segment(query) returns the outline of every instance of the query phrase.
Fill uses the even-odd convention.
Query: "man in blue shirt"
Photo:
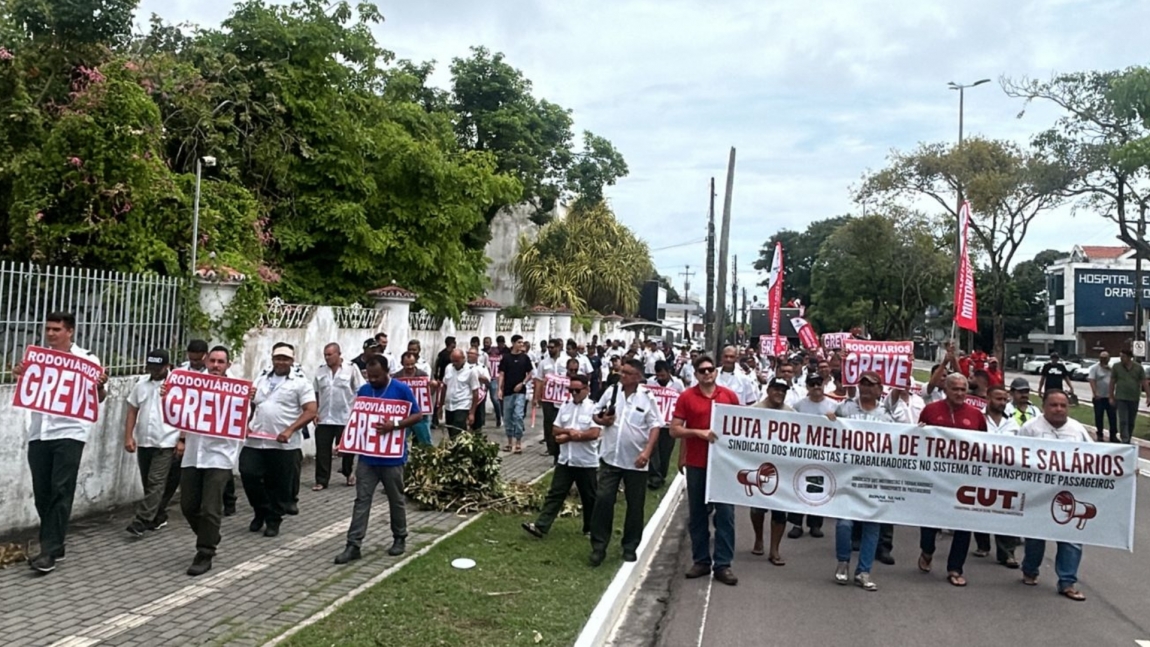
[[[361,558],[361,545],[367,530],[375,488],[382,483],[388,499],[390,522],[394,542],[387,552],[392,556],[404,554],[407,531],[403,474],[408,455],[408,445],[405,437],[402,457],[388,458],[361,455],[356,471],[356,497],[345,550],[335,558],[335,564],[344,564]],[[358,391],[357,396],[410,402],[409,416],[395,422],[386,420],[376,424],[375,429],[382,436],[396,430],[407,430],[421,420],[422,415],[413,392],[407,384],[390,378],[386,358],[374,354],[366,359],[366,383]]]

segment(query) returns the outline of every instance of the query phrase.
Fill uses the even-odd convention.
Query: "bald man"
[[[476,411],[480,401],[479,392],[481,385],[480,374],[476,366],[466,363],[464,352],[458,348],[450,352],[450,363],[445,369],[440,401],[444,403],[445,423],[449,435],[453,440],[463,431],[470,428],[475,420]]]

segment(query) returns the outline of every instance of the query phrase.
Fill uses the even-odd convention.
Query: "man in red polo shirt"
[[[689,531],[692,547],[693,566],[686,573],[686,578],[698,578],[713,572],[714,579],[732,586],[738,581],[731,569],[735,536],[734,506],[726,503],[713,503],[715,536],[713,556],[711,552],[710,513],[705,495],[709,446],[718,438],[711,428],[712,403],[740,405],[741,401],[733,391],[716,384],[717,373],[714,360],[706,355],[700,355],[693,362],[698,383],[680,394],[673,413],[670,431],[672,438],[683,438],[683,461],[686,471],[686,488],[689,510]]]
[[[987,430],[985,416],[979,409],[965,402],[968,389],[967,379],[960,374],[952,373],[946,377],[944,384],[945,399],[927,405],[920,415],[919,423],[924,425],[985,432]],[[963,570],[971,539],[970,531],[955,529],[947,561],[948,582],[957,587],[966,586],[967,582],[963,576]],[[920,545],[921,553],[918,564],[919,569],[924,572],[930,572],[938,528],[920,528]]]

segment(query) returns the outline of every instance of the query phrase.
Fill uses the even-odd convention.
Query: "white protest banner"
[[[250,408],[251,381],[177,369],[171,372],[166,381],[166,389],[162,409],[164,422],[182,431],[209,436],[240,440],[244,440]]]
[[[884,387],[910,388],[912,384],[913,360],[913,341],[875,341],[852,339],[844,339],[842,349],[846,354],[841,367],[844,386],[857,385],[860,374],[867,371],[874,371],[882,375]]]
[[[570,394],[568,390],[570,382],[566,376],[554,374],[548,374],[544,380],[544,389],[541,400],[557,405],[562,405],[570,398]]]
[[[24,370],[18,381],[13,400],[14,407],[52,415],[94,423],[98,419],[99,409],[98,384],[103,371],[98,364],[73,354],[35,346],[28,346],[23,361]]]
[[[835,333],[824,333],[822,336],[822,346],[827,350],[842,350],[843,341],[851,338],[851,333],[847,332],[837,332]]]
[[[833,422],[819,416],[717,404],[713,406],[712,427],[719,439],[711,446],[707,471],[707,500],[796,513],[924,527],[947,528],[1132,549],[1138,450],[1133,446],[1104,443],[1075,443],[928,427],[842,419]]]
[[[662,418],[665,424],[669,424],[680,393],[675,388],[661,386],[653,384],[648,384],[647,388],[656,401]]]
[[[405,450],[405,429],[396,429],[381,435],[376,429],[376,424],[386,421],[397,423],[410,415],[411,403],[406,401],[375,398],[359,396],[354,401],[349,421],[340,439],[339,451],[381,458],[403,458]]]
[[[425,414],[429,414],[433,411],[428,377],[395,377],[396,380],[406,383],[411,389],[421,412]]]

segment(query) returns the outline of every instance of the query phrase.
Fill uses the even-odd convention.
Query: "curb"
[[[622,616],[626,606],[624,602],[630,598],[645,574],[662,541],[663,535],[671,517],[671,511],[676,508],[685,490],[685,476],[679,473],[672,482],[661,502],[644,529],[644,535],[638,550],[638,561],[631,563],[624,563],[595,607],[575,642],[573,647],[598,647],[605,644]]]

